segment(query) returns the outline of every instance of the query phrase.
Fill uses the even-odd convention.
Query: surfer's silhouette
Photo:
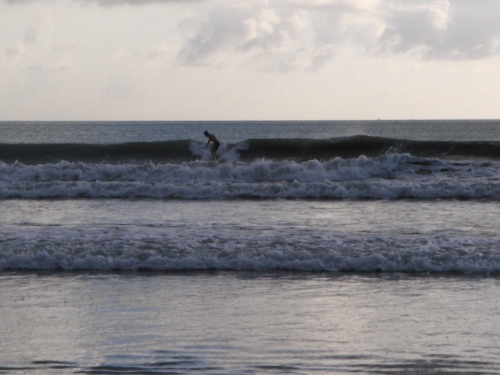
[[[214,136],[216,135],[211,134],[207,131],[205,131],[204,134],[208,139],[208,140],[206,147],[205,146],[206,149],[210,142],[213,142],[213,144],[210,151],[213,159],[214,161],[218,160],[218,156],[217,156],[216,152],[220,145],[220,143],[216,137]]]

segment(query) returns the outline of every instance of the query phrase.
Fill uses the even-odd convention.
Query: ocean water
[[[0,122],[0,373],[67,374],[193,374],[491,374],[500,373],[500,233],[500,121],[449,121],[265,122]],[[213,162],[206,146],[205,129],[220,139],[219,162]]]

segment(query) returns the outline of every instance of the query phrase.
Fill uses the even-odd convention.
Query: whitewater
[[[233,144],[223,143],[219,150],[220,160],[215,164],[201,141],[172,141],[151,143],[132,143],[107,145],[87,144],[5,144],[0,146],[0,199],[77,198],[98,198],[205,199],[403,199],[498,199],[500,195],[499,182],[500,172],[500,142],[427,142],[363,136],[356,136],[339,139],[320,140],[304,139],[271,139],[247,140]]]
[[[232,163],[190,162],[178,164],[105,164],[60,162],[55,164],[27,165],[20,163],[0,164],[0,199],[23,198],[35,199],[48,198],[123,198],[180,199],[236,199],[240,198],[287,199],[500,199],[500,163],[488,162],[451,162],[413,157],[409,155],[394,154],[375,158],[337,159],[324,162],[313,160],[306,162],[259,160],[251,163],[239,162]]]

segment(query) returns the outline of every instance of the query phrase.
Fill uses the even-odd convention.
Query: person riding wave
[[[220,147],[220,143],[216,137],[214,136],[216,135],[211,134],[207,131],[205,131],[204,134],[208,139],[207,145],[204,147],[207,148],[210,142],[213,142],[213,144],[210,151],[213,159],[214,161],[218,160],[218,157],[216,153],[217,149]]]

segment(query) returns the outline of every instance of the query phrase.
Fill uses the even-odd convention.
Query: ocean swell
[[[439,158],[500,160],[500,142],[492,142],[418,141],[365,136],[354,136],[353,137],[326,139],[251,139],[235,143],[222,143],[218,152],[222,161],[230,162],[241,161],[250,162],[261,159],[280,161],[291,160],[300,162],[312,160],[326,161],[337,158],[377,157],[389,153],[410,154],[421,157]],[[169,163],[179,163],[200,160],[209,161],[211,157],[205,143],[192,140],[179,140],[175,141],[141,142],[116,144],[0,144],[0,161],[7,163],[20,162],[26,164],[36,164],[55,163],[63,161],[75,162],[110,163],[142,163],[146,161]]]

